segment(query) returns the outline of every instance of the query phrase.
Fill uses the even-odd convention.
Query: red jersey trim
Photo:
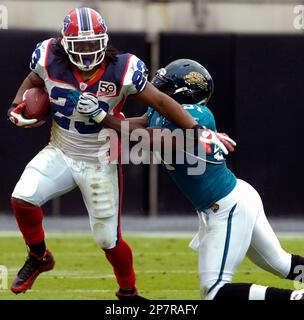
[[[84,81],[84,80],[81,76],[77,68],[78,67],[72,66],[72,70],[73,74],[77,81],[80,88],[80,83],[84,83],[89,87],[93,85],[100,80],[104,73],[106,69],[106,62],[104,61],[102,61],[100,68],[97,73],[96,76],[88,81]],[[86,91],[80,89],[81,92]]]

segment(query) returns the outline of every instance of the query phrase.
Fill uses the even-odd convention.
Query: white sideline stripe
[[[48,290],[38,289],[30,289],[32,290],[27,290],[27,293],[37,293],[35,292],[41,293],[39,292],[46,293],[57,293],[55,292],[62,293],[62,292],[69,293],[86,293],[84,292],[93,293],[113,293],[113,290],[99,289],[74,289],[58,290],[54,290],[46,289]],[[162,293],[166,292],[170,293],[189,292],[199,292],[199,290],[153,290],[153,293]],[[0,293],[4,293],[9,291],[8,290],[0,290]]]
[[[74,232],[57,232],[51,233],[53,232],[47,232],[46,235],[48,237],[56,238],[56,237],[60,238],[83,237],[87,237],[91,235],[91,233],[89,232],[81,232],[83,233],[78,232],[72,233]],[[0,233],[0,237],[21,237],[22,239],[22,234],[18,231],[5,231],[1,230]]]
[[[188,250],[190,251],[186,252],[164,252],[158,253],[158,252],[138,253],[133,253],[133,256],[137,256],[141,257],[148,256],[190,256],[188,255],[197,256],[196,252]],[[98,252],[94,253],[86,252],[80,253],[82,252],[78,252],[72,253],[74,252],[71,252],[67,253],[55,253],[54,256],[57,257],[61,256],[66,257],[66,256],[73,257],[99,257],[103,257],[103,253],[102,252]],[[2,256],[0,257],[26,257],[26,253],[4,253],[0,255]]]
[[[196,231],[191,232],[191,231],[187,232],[181,231],[182,232],[174,231],[175,232],[169,231],[158,232],[150,231],[145,232],[124,232],[124,237],[131,237],[156,238],[189,238],[193,237],[196,233]],[[91,232],[83,231],[85,232],[72,232],[58,231],[54,232],[50,231],[46,233],[46,238],[76,238],[91,237],[93,241]],[[283,239],[304,240],[304,232],[277,232],[276,234],[279,238]],[[18,231],[0,231],[0,237],[22,237],[21,233]]]
[[[115,278],[113,274],[104,274],[96,275],[96,273],[89,270],[88,272],[66,271],[59,272],[53,271],[46,273],[41,274],[39,278],[52,279],[56,278],[77,279],[96,279]],[[198,270],[172,270],[168,271],[162,270],[138,270],[135,272],[139,275],[149,274],[166,275],[175,274],[191,274],[198,275]],[[254,271],[240,272],[236,274],[240,276],[255,274],[263,274],[266,272],[262,270],[260,271],[252,270]],[[10,276],[15,275],[18,270],[17,268],[15,269],[9,269],[8,272]]]
[[[114,275],[112,274],[97,274],[91,270],[85,271],[70,271],[66,270],[64,271],[50,271],[46,273],[45,272],[40,275],[40,277],[57,277],[55,276],[72,277],[89,276],[89,278],[95,278],[114,277]],[[197,273],[197,271],[191,270],[177,269],[179,270],[169,270],[171,271],[163,270],[137,270],[136,273],[139,274],[143,274],[148,273],[153,274],[155,273],[160,274],[181,273]],[[14,274],[21,268],[9,268],[8,271],[9,274]]]
[[[133,236],[147,238],[173,238],[171,237],[178,238],[192,238],[196,233],[196,231],[169,231],[157,232],[152,231],[148,232],[125,232],[124,235],[132,237]]]
[[[152,232],[125,232],[124,235],[126,238],[127,236],[132,237],[157,238],[190,238],[195,235],[196,232],[179,232],[175,231],[173,232],[169,231],[159,232],[154,232],[150,231]],[[93,241],[92,233],[87,231],[83,232],[52,232],[48,231],[50,232],[46,232],[46,238],[76,238],[91,237]],[[22,239],[22,234],[18,231],[0,231],[0,237],[21,237]]]

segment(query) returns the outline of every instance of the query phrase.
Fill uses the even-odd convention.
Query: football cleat
[[[132,301],[134,300],[138,301],[142,300],[149,300],[145,298],[139,295],[138,296],[138,291],[136,287],[135,287],[132,289],[128,290],[120,288],[116,293],[117,298],[122,301]]]
[[[24,293],[31,288],[35,280],[40,273],[53,269],[55,264],[55,260],[49,250],[46,250],[45,254],[40,258],[36,257],[36,256],[29,253],[29,255],[25,263],[16,276],[11,287],[11,291],[16,294],[23,292]]]
[[[291,294],[290,300],[304,300],[304,289],[300,289],[302,290],[294,290]]]

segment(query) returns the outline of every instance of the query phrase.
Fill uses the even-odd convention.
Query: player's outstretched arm
[[[174,123],[179,127],[183,129],[190,129],[199,124],[190,116],[188,112],[183,109],[176,101],[167,95],[163,93],[156,88],[150,83],[147,84],[144,90],[135,96],[138,99],[146,105],[153,107],[157,111],[165,117],[170,120]]]
[[[135,96],[146,104],[151,106],[182,129],[194,129],[194,136],[196,140],[201,140],[205,146],[207,153],[211,153],[212,151],[210,144],[216,144],[226,155],[230,152],[227,150],[234,151],[228,136],[220,135],[200,125],[173,99],[159,91],[152,85],[148,83],[145,89],[140,93]],[[110,117],[100,106],[98,102],[98,97],[90,93],[84,93],[80,95],[76,108],[76,110],[81,114],[90,117],[96,122],[104,125],[107,117]],[[108,126],[118,131],[121,125],[119,121],[115,123],[115,119],[112,119],[112,123],[108,122]],[[135,130],[131,126],[130,131]]]
[[[123,132],[129,134],[134,130],[140,128],[145,128],[148,124],[148,119],[146,115],[140,117],[128,118],[127,121],[121,112],[118,116],[113,116],[104,111],[99,105],[97,96],[91,93],[85,93],[81,94],[77,97],[78,101],[76,106],[76,110],[81,114],[89,117],[93,119],[97,123],[98,123],[104,127],[110,128],[116,130],[119,134],[122,133],[122,129],[127,127],[122,125],[124,121],[128,122],[128,128],[129,128],[128,132]]]
[[[195,136],[203,143],[208,154],[212,152],[211,145],[213,144],[218,146],[226,156],[230,152],[234,150],[235,142],[226,135],[220,135],[200,125],[191,117],[189,113],[182,108],[180,104],[170,97],[157,89],[150,83],[148,83],[143,91],[136,95],[137,98],[144,103],[152,107],[166,118],[170,120],[179,127],[183,129],[194,129]]]
[[[107,114],[104,119],[102,123],[104,127],[110,128],[113,129],[120,134],[122,133],[125,134],[131,134],[134,130],[146,128],[148,125],[148,119],[147,115],[144,114],[143,116],[139,117],[129,118],[125,119],[124,116],[116,117]],[[127,128],[128,130],[127,132],[122,128]],[[129,124],[127,125],[123,126],[125,125],[123,124]]]
[[[160,151],[161,152],[165,146],[165,141],[171,141],[170,143],[173,149],[177,151],[179,149],[179,146],[184,146],[184,136],[177,137],[173,137],[172,133],[169,129],[158,127],[148,127],[149,122],[148,117],[145,113],[142,117],[125,118],[122,112],[119,117],[115,117],[107,114],[102,122],[105,127],[113,129],[120,134],[126,134],[130,135],[132,132],[133,138],[141,139],[142,146],[148,150]],[[141,131],[135,129],[144,129],[149,135],[143,135]],[[180,140],[178,144],[178,139]]]

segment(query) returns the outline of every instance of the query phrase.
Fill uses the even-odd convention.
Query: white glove
[[[26,103],[24,102],[21,103],[9,111],[9,112],[8,116],[10,121],[16,125],[22,127],[29,127],[38,122],[38,120],[36,119],[27,119],[22,116],[22,112],[25,107],[26,107]]]
[[[104,119],[107,114],[100,106],[98,100],[97,96],[91,93],[86,93],[81,94],[79,98],[78,102],[76,106],[76,110],[77,110],[79,114],[92,118],[95,122],[100,123]]]

